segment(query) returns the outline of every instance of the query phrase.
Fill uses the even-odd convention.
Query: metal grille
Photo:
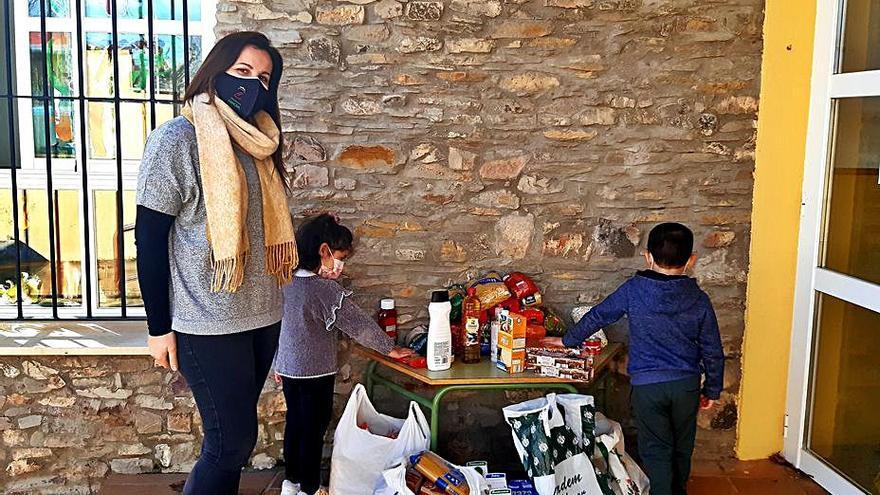
[[[19,194],[23,161],[34,157],[21,156],[23,145],[17,131],[17,110],[42,108],[42,136],[45,148],[45,180],[50,294],[45,295],[44,305],[51,308],[51,319],[95,318],[96,254],[92,244],[95,220],[89,213],[94,207],[90,186],[89,103],[113,104],[114,116],[116,182],[115,199],[116,231],[115,244],[118,279],[119,305],[115,316],[101,316],[101,319],[131,317],[126,296],[126,255],[124,215],[123,152],[121,109],[123,103],[146,104],[149,110],[149,130],[154,129],[157,121],[156,104],[173,105],[173,114],[178,115],[181,95],[175,81],[171,99],[157,99],[156,52],[157,36],[154,30],[156,0],[139,0],[146,10],[146,33],[148,91],[144,98],[126,98],[120,92],[120,8],[121,0],[103,2],[109,9],[112,63],[112,97],[89,96],[86,87],[87,55],[84,0],[66,0],[69,16],[74,23],[68,30],[75,39],[71,44],[72,57],[76,57],[75,72],[71,77],[77,84],[69,96],[50,94],[50,58],[46,43],[50,36],[47,23],[55,3],[51,0],[0,0],[5,21],[3,28],[5,81],[0,81],[0,102],[5,102],[8,124],[8,150],[0,151],[0,156],[9,155],[10,167],[0,173],[7,174],[10,186],[13,241],[16,293],[14,300],[15,314],[4,314],[3,319],[22,319],[29,316],[24,309],[25,288],[22,279],[23,244],[21,239],[22,223]],[[59,313],[59,268],[58,219],[59,197],[53,182],[53,154],[50,121],[54,115],[50,110],[50,104],[66,100],[79,115],[78,137],[73,138],[80,146],[74,157],[76,170],[80,175],[80,190],[82,213],[79,223],[82,251],[80,289],[82,312],[68,317]],[[32,45],[31,76],[42,78],[41,94],[21,94],[17,89],[16,73],[27,69],[28,60],[14,60],[15,44],[27,42],[15,36],[13,24],[23,16],[34,18],[37,5],[39,9],[40,60],[38,72],[34,70]],[[181,75],[184,88],[190,83],[190,6],[188,0],[164,0],[163,6],[171,8],[171,21],[180,22],[183,46],[183,74],[176,74],[171,80],[177,81]],[[172,62],[172,70],[177,70],[177,64]],[[22,8],[30,12],[14,11]],[[35,139],[39,130],[34,128]],[[172,54],[178,50],[172,47]]]

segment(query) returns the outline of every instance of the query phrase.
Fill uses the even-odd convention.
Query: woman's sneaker
[[[292,482],[288,480],[284,480],[281,489],[281,495],[306,495],[300,488],[300,484]]]

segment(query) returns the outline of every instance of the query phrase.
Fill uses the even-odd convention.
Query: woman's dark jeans
[[[204,439],[200,456],[187,479],[183,493],[187,495],[238,495],[241,470],[247,463],[257,441],[257,402],[271,366],[277,348],[280,327],[280,323],[268,327],[227,335],[196,335],[176,333],[180,370],[192,391],[202,419]]]

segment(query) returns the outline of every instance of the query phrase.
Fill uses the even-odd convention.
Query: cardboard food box
[[[592,368],[582,369],[575,369],[561,368],[553,366],[546,366],[526,365],[526,369],[533,371],[543,376],[552,377],[585,382],[590,381],[593,377],[593,372]]]
[[[525,371],[525,361],[526,355],[524,349],[507,349],[499,347],[498,361],[496,363],[496,367],[509,373],[519,373]]]
[[[498,332],[497,339],[498,349],[518,350],[525,349],[526,345],[527,325],[527,320],[523,315],[515,313],[510,313],[508,319],[503,322],[501,328]]]
[[[555,348],[527,348],[527,365],[536,366],[549,366],[566,369],[586,369],[592,365],[587,358],[581,354],[579,350],[575,349]]]
[[[510,488],[512,495],[538,495],[537,491],[535,490],[534,486],[530,480],[512,480],[508,483],[508,487]]]

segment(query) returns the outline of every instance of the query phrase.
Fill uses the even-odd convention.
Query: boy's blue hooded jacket
[[[684,276],[670,276],[646,269],[637,273],[582,318],[563,338],[563,343],[570,348],[579,346],[594,333],[627,315],[629,322],[629,361],[628,370],[634,386],[672,381],[706,373],[702,392],[708,399],[718,399],[723,386],[724,358],[716,316],[709,298],[698,286],[695,279]]]

